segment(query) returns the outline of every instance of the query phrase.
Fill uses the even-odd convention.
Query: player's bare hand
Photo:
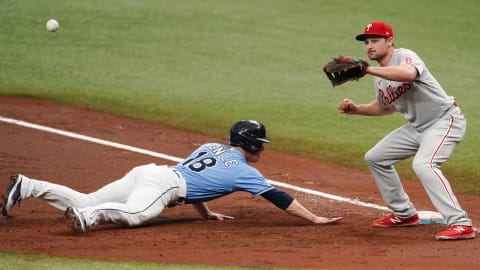
[[[323,217],[317,217],[314,222],[316,224],[322,225],[325,224],[334,224],[339,223],[342,219],[343,221],[343,217],[335,217],[331,218]]]
[[[352,100],[348,99],[344,99],[338,106],[338,110],[339,109],[341,113],[350,114],[354,114],[357,112],[358,108],[358,107]]]
[[[207,219],[210,220],[217,220],[222,221],[226,219],[234,219],[234,217],[225,215],[218,213],[210,212],[208,215]]]

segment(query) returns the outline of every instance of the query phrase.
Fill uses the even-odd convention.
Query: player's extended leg
[[[448,159],[459,142],[463,139],[466,128],[466,122],[462,115],[454,112],[454,113],[445,117],[438,121],[421,135],[421,145],[413,161],[413,169],[423,184],[433,204],[437,209],[445,218],[448,225],[460,225],[471,226],[471,220],[467,218],[451,188],[449,182],[440,169],[441,165]]]
[[[138,168],[134,168],[123,177],[120,179],[110,183],[96,191],[88,194],[80,192],[68,187],[46,181],[33,179],[22,175],[17,175],[15,180],[19,184],[15,186],[18,190],[19,197],[17,201],[25,200],[32,197],[41,199],[56,208],[63,211],[68,207],[86,207],[101,204],[107,202],[125,202],[133,189],[134,183],[132,176],[133,172]],[[7,214],[11,209],[10,208],[6,210]],[[7,206],[14,206],[10,204]]]
[[[108,223],[120,224],[130,226],[138,226],[158,216],[167,207],[175,203],[178,199],[180,188],[178,176],[165,166],[145,166],[135,171],[133,176],[135,184],[131,193],[125,203],[110,202],[96,206],[77,209],[85,219],[86,228],[96,225]]]
[[[384,201],[388,208],[392,210],[396,217],[407,218],[413,216],[416,212],[415,208],[404,190],[394,164],[401,160],[405,159],[414,155],[417,149],[417,145],[412,134],[413,128],[409,125],[405,125],[395,130],[386,136],[365,154],[365,160],[375,180]]]

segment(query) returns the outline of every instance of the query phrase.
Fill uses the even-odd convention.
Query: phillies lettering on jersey
[[[422,129],[427,126],[441,115],[452,106],[454,101],[453,97],[447,95],[444,90],[426,67],[425,64],[417,54],[409,49],[400,48],[395,50],[388,66],[398,66],[406,64],[413,65],[417,70],[418,74],[416,79],[410,82],[403,82],[391,81],[378,77],[374,77],[375,90],[378,103],[386,108],[392,109],[403,114],[405,119],[411,123],[416,128]]]
[[[412,88],[412,85],[409,83],[402,83],[397,86],[388,85],[386,89],[385,90],[379,89],[378,90],[378,94],[385,102],[385,103],[390,105]]]

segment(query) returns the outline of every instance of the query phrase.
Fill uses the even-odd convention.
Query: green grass
[[[203,266],[183,265],[156,264],[154,263],[128,262],[115,262],[95,260],[77,259],[55,256],[44,256],[28,254],[27,255],[23,254],[23,255],[12,253],[0,252],[0,269],[31,270],[85,270],[83,269],[96,270],[110,269],[121,270],[152,270],[156,269],[169,270],[234,270],[265,269],[270,269],[268,268],[238,267]]]

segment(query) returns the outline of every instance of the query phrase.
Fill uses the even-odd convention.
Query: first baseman
[[[95,226],[108,223],[122,224],[128,226],[139,226],[159,216],[165,208],[183,204],[192,204],[203,218],[219,220],[232,219],[233,217],[213,212],[207,206],[206,202],[238,191],[248,192],[255,196],[261,196],[289,214],[317,224],[325,224],[336,223],[341,217],[330,218],[318,216],[310,212],[289,194],[270,185],[259,171],[247,163],[257,162],[264,148],[263,144],[271,142],[266,136],[265,126],[257,121],[243,120],[235,123],[230,129],[229,146],[218,143],[208,143],[201,146],[185,159],[174,166],[151,164],[135,167],[123,177],[89,194],[78,192],[68,187],[44,181],[32,179],[22,175],[13,176],[2,203],[2,214],[7,218],[13,206],[28,198],[38,198],[63,211],[70,225],[75,231],[83,233]]]
[[[449,182],[440,169],[441,165],[449,158],[455,148],[463,140],[467,124],[464,116],[453,97],[449,96],[429,71],[420,57],[412,50],[394,47],[394,34],[391,26],[384,22],[375,21],[367,24],[363,33],[356,36],[356,40],[364,42],[365,50],[369,58],[378,62],[378,66],[367,66],[365,73],[374,76],[374,86],[376,97],[371,103],[358,105],[349,99],[344,99],[339,105],[339,109],[342,113],[375,116],[400,112],[409,123],[391,132],[366,153],[365,160],[376,182],[384,201],[393,213],[373,221],[373,225],[383,227],[412,226],[419,223],[417,211],[404,190],[394,166],[398,161],[413,157],[413,169],[423,185],[433,204],[446,220],[449,229],[436,234],[437,240],[470,239],[475,238],[475,232],[472,227],[472,222],[460,205],[450,186]]]

